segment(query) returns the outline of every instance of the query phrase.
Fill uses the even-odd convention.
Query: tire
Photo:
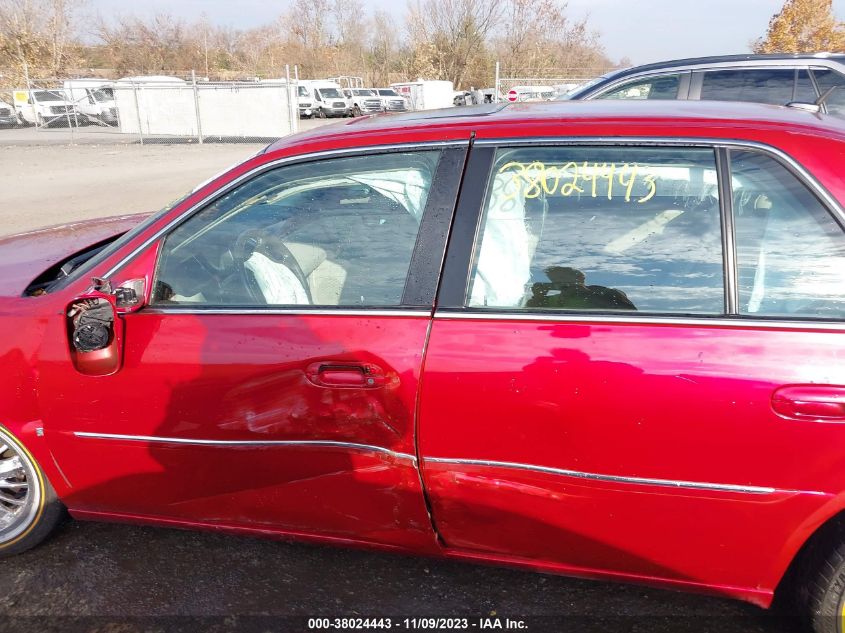
[[[0,558],[12,556],[33,548],[53,532],[64,516],[64,507],[58,499],[55,491],[33,456],[11,433],[0,427],[0,474]]]
[[[326,114],[324,110],[321,108],[318,110],[317,117],[321,119],[325,119],[326,118]]]
[[[362,112],[358,105],[355,105],[352,111],[352,117],[358,117],[362,116]]]

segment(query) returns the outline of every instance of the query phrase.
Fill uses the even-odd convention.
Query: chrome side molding
[[[797,493],[826,496],[824,492],[816,492],[785,490],[769,487],[675,480],[624,476],[592,473],[520,463],[489,460],[453,458],[423,457],[421,462],[445,463],[525,470],[579,479],[604,482],[685,489],[763,495],[768,495],[776,493]]]
[[[80,438],[138,442],[220,447],[294,447],[317,448],[335,448],[384,454],[416,463],[416,456],[391,450],[381,446],[330,440],[214,440],[208,439],[134,435],[115,434],[84,432],[74,432],[73,435]]]

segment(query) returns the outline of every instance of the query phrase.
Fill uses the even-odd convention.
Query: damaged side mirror
[[[80,373],[93,376],[101,376],[115,373],[120,367],[122,354],[123,322],[118,316],[113,296],[96,291],[77,298],[71,303],[66,312],[66,323],[70,345],[70,356],[75,367]]]
[[[113,374],[120,368],[122,356],[124,325],[120,315],[138,310],[143,306],[145,294],[145,283],[144,279],[127,281],[113,290],[109,281],[95,278],[90,292],[75,299],[68,307],[66,314],[66,324],[70,346],[71,360],[78,371],[86,375],[99,376]]]

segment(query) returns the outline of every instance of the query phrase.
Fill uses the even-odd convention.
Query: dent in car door
[[[845,486],[842,425],[819,423],[818,412],[841,411],[845,347],[845,236],[827,212],[788,171],[767,155],[732,151],[736,191],[726,197],[717,182],[716,155],[726,164],[726,151],[701,148],[556,147],[475,148],[468,169],[488,191],[462,194],[425,364],[421,397],[419,452],[435,523],[447,546],[467,552],[539,561],[565,569],[664,579],[684,586],[719,585],[728,593],[765,603],[807,528],[805,522]],[[729,197],[736,226],[739,273],[729,311],[745,316],[730,321],[714,319],[726,311],[722,261],[722,225],[719,201]],[[772,399],[785,385],[826,385],[816,393],[797,388],[781,413],[802,400],[806,416],[785,417],[772,408]],[[841,319],[823,327],[801,324],[801,317]],[[794,320],[778,327],[758,319],[765,314]],[[480,205],[485,209],[474,253],[475,215]],[[797,246],[790,235],[814,235]]]
[[[287,165],[263,172],[213,201],[163,238],[152,305],[126,316],[124,366],[113,376],[90,378],[73,371],[67,360],[67,343],[57,334],[43,360],[42,402],[47,438],[74,491],[65,502],[76,512],[116,513],[331,536],[423,548],[434,544],[416,465],[414,434],[417,387],[438,269],[463,163],[463,146],[345,157]],[[116,275],[134,277],[147,265],[135,260]],[[230,267],[230,277],[213,273]]]

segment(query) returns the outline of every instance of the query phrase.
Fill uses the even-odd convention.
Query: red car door
[[[465,180],[476,185],[462,193],[425,364],[419,421],[421,466],[436,526],[448,548],[470,556],[533,561],[569,572],[658,579],[686,587],[708,587],[765,604],[794,552],[818,524],[837,510],[834,498],[845,490],[845,362],[845,238],[840,207],[812,183],[802,181],[783,159],[762,149],[675,143],[613,146],[581,144],[475,145]]]
[[[149,305],[120,317],[124,348],[120,367],[107,375],[85,375],[70,361],[64,324],[57,322],[41,356],[41,401],[46,437],[72,491],[65,501],[76,515],[141,516],[160,520],[308,534],[417,548],[435,545],[416,466],[415,413],[419,376],[438,272],[464,159],[465,146],[432,146],[353,153],[265,165],[187,213],[109,277],[115,285],[135,277],[152,279]]]

